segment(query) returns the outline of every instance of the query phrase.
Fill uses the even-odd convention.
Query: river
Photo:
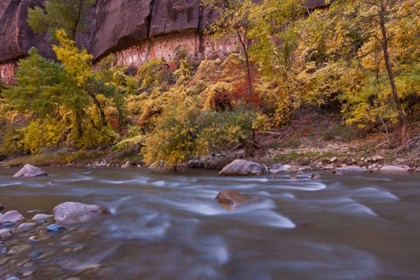
[[[44,168],[50,176],[33,178],[11,178],[18,168],[0,168],[0,202],[6,208],[2,211],[17,209],[29,220],[36,213],[52,213],[52,208],[62,202],[75,201],[91,204],[100,204],[108,208],[112,214],[100,219],[53,233],[46,233],[41,224],[34,232],[17,234],[3,243],[7,250],[17,245],[27,244],[29,248],[13,254],[0,253],[0,280],[14,275],[22,279],[259,279],[356,279],[420,279],[420,174],[400,175],[385,175],[373,173],[335,175],[325,172],[316,180],[305,178],[291,179],[287,173],[278,174],[274,179],[271,175],[256,177],[218,177],[216,172],[195,170],[177,173],[155,172],[146,169],[96,168]],[[233,189],[253,197],[251,202],[231,211],[222,208],[215,199],[219,190]],[[29,236],[43,231],[43,238],[37,242],[30,241]]]

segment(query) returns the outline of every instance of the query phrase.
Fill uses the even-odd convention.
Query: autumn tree
[[[206,7],[212,9],[219,14],[218,20],[210,27],[209,32],[217,39],[227,38],[228,39],[236,39],[239,43],[240,48],[245,58],[246,79],[248,84],[248,89],[249,99],[252,109],[253,107],[253,81],[249,51],[251,42],[249,37],[249,33],[253,25],[253,21],[251,19],[251,11],[255,5],[251,0],[201,0],[201,4]]]
[[[299,25],[305,10],[302,1],[298,0],[287,0],[283,1],[269,0],[264,0],[258,5],[254,5],[250,11],[250,17],[253,23],[248,35],[252,40],[252,45],[249,52],[252,58],[257,64],[260,72],[261,78],[258,83],[256,89],[262,100],[262,107],[265,112],[271,115],[276,125],[285,124],[289,118],[292,112],[300,106],[297,71],[295,62],[296,52],[299,42],[300,30]]]
[[[416,75],[414,70],[419,60],[417,49],[420,27],[418,18],[414,11],[418,8],[419,2],[391,0],[360,0],[351,2],[343,1],[335,1],[327,12],[321,11],[315,12],[308,17],[302,26],[303,32],[301,38],[301,57],[305,62],[305,77],[312,100],[323,100],[324,97],[337,98],[342,102],[344,117],[347,124],[357,124],[362,127],[376,122],[383,123],[398,123],[400,144],[404,145],[407,141],[405,105],[404,100],[410,95],[418,95],[418,89],[412,81]]]

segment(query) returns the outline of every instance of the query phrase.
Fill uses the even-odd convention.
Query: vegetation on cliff
[[[31,11],[29,21],[41,31],[49,31],[57,42],[54,48],[58,61],[46,60],[33,48],[28,58],[21,61],[15,77],[17,86],[0,86],[0,122],[3,128],[0,132],[0,155],[36,154],[62,147],[78,149],[109,148],[114,151],[131,151],[141,154],[146,163],[160,162],[166,165],[181,163],[190,158],[216,152],[227,153],[240,146],[247,156],[262,156],[267,148],[255,136],[296,124],[296,114],[303,108],[319,108],[325,112],[340,116],[347,130],[367,133],[378,131],[384,134],[389,145],[419,154],[420,78],[420,20],[416,13],[420,8],[420,1],[373,0],[335,1],[328,9],[308,10],[297,0],[278,1],[266,0],[257,5],[251,1],[228,0],[223,2],[208,0],[202,3],[216,8],[221,18],[208,31],[218,40],[226,39],[238,42],[238,52],[219,59],[197,61],[180,47],[176,61],[150,60],[137,69],[116,65],[112,54],[93,67],[87,50],[76,48],[73,33],[78,24],[48,26],[50,20],[38,7]],[[177,71],[170,71],[169,63],[176,63]],[[82,10],[78,10],[78,17],[67,17],[79,21]],[[58,5],[60,1],[51,1],[51,5]],[[391,132],[398,137],[392,138]]]

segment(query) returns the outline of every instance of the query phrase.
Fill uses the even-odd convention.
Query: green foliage
[[[137,75],[139,80],[141,84],[140,89],[149,93],[153,88],[158,87],[162,89],[166,89],[169,85],[173,83],[172,74],[170,73],[168,65],[161,59],[153,59],[144,63],[139,67]]]
[[[220,112],[210,111],[204,111],[200,117],[200,133],[198,134],[199,150],[199,154],[205,154],[211,151],[228,151],[230,147],[234,144],[242,142],[251,137],[253,129],[258,129],[260,124],[259,114],[245,109],[246,108],[239,108],[234,111],[224,111]]]
[[[39,55],[36,49],[32,48],[29,52],[29,58],[20,61],[20,66],[17,71],[15,76],[18,86],[8,86],[3,95],[18,111],[34,113],[42,117],[57,117],[61,112],[62,106],[65,106],[68,101],[63,97],[72,95],[72,90],[74,87],[62,66],[50,60],[48,60]]]
[[[33,9],[29,8],[28,11],[28,25],[35,31],[42,34],[49,33],[55,41],[57,39],[56,34],[56,30],[62,29],[68,34],[70,38],[74,40],[77,32],[81,32],[85,31],[86,24],[85,19],[89,8],[95,4],[96,0],[69,0],[65,1],[61,0],[49,0],[44,2],[44,9],[39,6],[35,6]]]

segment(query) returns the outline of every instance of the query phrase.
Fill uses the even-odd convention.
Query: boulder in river
[[[5,214],[0,217],[0,224],[3,224],[8,222],[15,223],[20,221],[25,220],[25,217],[21,215],[18,211],[14,210],[12,210],[5,213]]]
[[[235,159],[234,161],[224,167],[219,173],[219,175],[232,176],[242,176],[257,175],[261,175],[262,173],[263,167],[261,164],[254,162],[246,160],[240,159]]]
[[[215,199],[218,201],[221,206],[228,210],[233,210],[237,208],[241,205],[250,201],[251,197],[249,195],[243,194],[235,190],[223,190],[218,193],[218,194]]]
[[[290,169],[290,165],[277,164],[273,164],[271,168],[268,170],[274,175],[280,172],[284,172],[289,170]]]
[[[409,171],[409,167],[405,166],[393,165],[383,165],[379,170],[379,172],[384,173],[408,173]]]
[[[47,176],[47,172],[37,167],[30,164],[25,164],[24,167],[15,174],[14,173],[13,177],[32,177],[43,176]]]
[[[93,205],[76,202],[64,202],[54,207],[53,211],[55,220],[59,224],[69,224],[82,223],[102,216],[110,213],[108,209],[100,205]]]

